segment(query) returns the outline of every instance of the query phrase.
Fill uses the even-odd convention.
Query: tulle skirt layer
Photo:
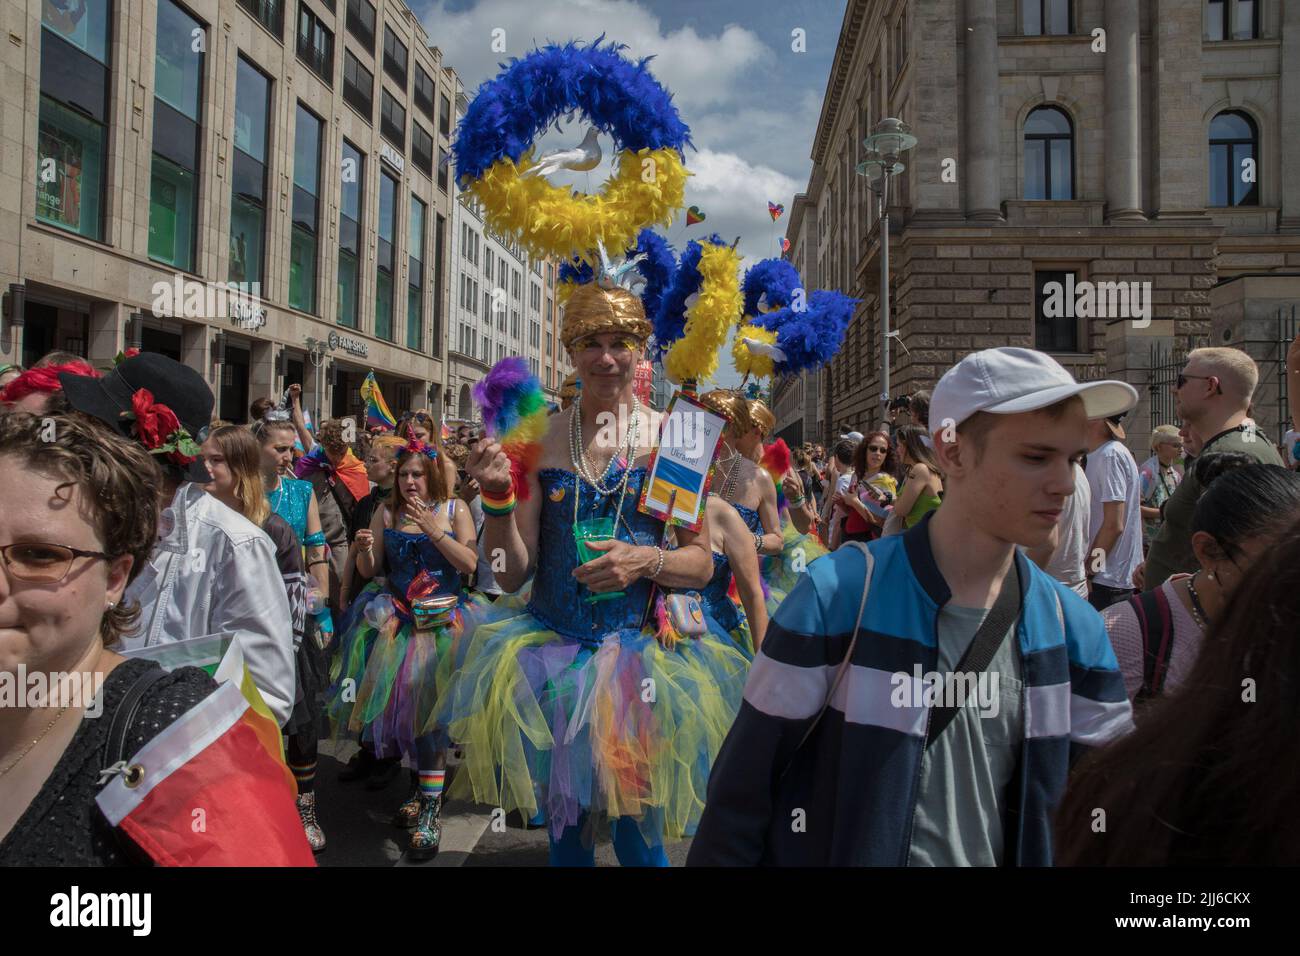
[[[806,571],[809,563],[829,553],[817,538],[809,534],[801,534],[787,520],[783,525],[783,549],[780,555],[775,555],[764,558],[761,571],[769,616],[774,615],[778,607]]]
[[[541,808],[554,836],[578,822],[584,813],[637,818],[649,843],[692,833],[703,808],[710,767],[739,707],[748,662],[741,651],[711,635],[679,642],[670,651],[649,633],[627,628],[611,633],[598,643],[580,642],[544,628],[531,615],[494,606],[485,614],[466,615],[471,638],[451,691],[441,708],[439,721],[464,748],[464,759],[451,793],[533,818]]]

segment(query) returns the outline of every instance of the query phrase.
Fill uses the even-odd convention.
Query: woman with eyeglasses
[[[205,491],[265,531],[275,545],[277,563],[283,578],[291,614],[295,655],[296,695],[289,722],[283,727],[288,763],[298,787],[297,806],[304,831],[314,853],[325,848],[325,835],[317,820],[314,785],[318,755],[318,730],[321,711],[319,696],[325,677],[319,628],[313,627],[307,636],[309,589],[303,562],[303,550],[293,529],[281,515],[272,512],[262,477],[262,446],[246,427],[225,424],[212,429],[201,446],[203,460],[213,480],[204,486]]]
[[[891,441],[886,431],[874,431],[867,434],[854,453],[852,482],[848,490],[837,496],[838,508],[844,515],[841,543],[848,541],[868,542],[880,537],[886,516],[884,511],[893,501],[897,494],[897,483],[894,477],[898,461]]]
[[[0,865],[106,866],[168,861],[165,853],[219,843],[222,863],[259,865],[312,865],[282,764],[262,747],[252,729],[241,724],[222,739],[227,762],[220,780],[205,778],[200,768],[213,741],[172,752],[185,760],[171,771],[144,748],[178,722],[225,707],[231,694],[194,666],[164,672],[155,662],[115,654],[120,635],[136,626],[140,606],[122,601],[128,585],[147,567],[156,539],[161,472],[145,450],[79,415],[0,415],[0,486],[6,490],[0,515],[0,674],[24,690],[38,674],[49,687],[45,696],[22,694],[15,706],[0,707]],[[118,804],[95,804],[100,791],[130,793],[121,783],[146,765],[154,769],[148,797],[160,818],[185,816],[185,830],[158,830],[118,829],[105,814]],[[211,830],[190,832],[188,823],[201,780],[214,786],[204,793]],[[258,814],[222,813],[220,800],[239,793],[259,794]],[[248,707],[236,690],[240,712]],[[109,739],[115,725],[124,735]]]

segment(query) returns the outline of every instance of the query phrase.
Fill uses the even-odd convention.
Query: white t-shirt
[[[1108,587],[1122,589],[1133,589],[1132,572],[1143,561],[1140,504],[1140,479],[1135,459],[1125,446],[1118,441],[1110,440],[1088,456],[1086,472],[1091,492],[1089,541],[1094,540],[1102,523],[1104,503],[1117,501],[1125,504],[1124,529],[1108,554],[1104,568],[1094,576],[1094,582]],[[1090,554],[1084,560],[1092,561]]]
[[[1082,468],[1076,464],[1074,468],[1075,489],[1073,494],[1066,499],[1063,512],[1058,521],[1058,543],[1045,568],[1046,572],[1086,598],[1088,594],[1085,563],[1091,539],[1090,532],[1092,496],[1087,476]]]

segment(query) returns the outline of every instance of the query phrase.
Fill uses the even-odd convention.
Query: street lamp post
[[[865,138],[864,145],[868,151],[867,158],[856,166],[857,173],[868,177],[870,189],[879,196],[879,215],[881,276],[880,280],[881,332],[882,341],[881,400],[887,414],[890,397],[890,336],[898,334],[890,330],[889,260],[889,234],[888,211],[890,177],[902,173],[906,168],[899,160],[900,155],[917,144],[917,139],[912,135],[908,126],[900,120],[892,117],[881,120],[870,135]]]

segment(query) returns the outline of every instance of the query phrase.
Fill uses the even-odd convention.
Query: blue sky
[[[687,182],[686,205],[698,205],[707,217],[705,222],[686,229],[683,217],[665,233],[676,247],[715,230],[728,240],[738,237],[747,264],[779,253],[778,238],[785,233],[786,215],[773,224],[766,209],[769,199],[790,208],[794,194],[805,189],[811,165],[809,156],[846,0],[804,0],[736,2],[713,0],[406,0],[425,25],[431,43],[443,49],[445,63],[457,71],[470,96],[480,83],[496,75],[499,62],[550,41],[591,40],[603,32],[609,39],[628,44],[631,56],[655,55],[650,68],[672,94],[698,150],[687,152],[687,168],[694,174]],[[602,140],[606,161],[593,172],[551,177],[552,181],[595,191],[609,171],[610,142]],[[540,139],[541,149],[580,142],[583,132],[581,122]],[[505,30],[505,54],[491,51],[493,29]],[[793,51],[795,29],[804,31],[805,52]]]

